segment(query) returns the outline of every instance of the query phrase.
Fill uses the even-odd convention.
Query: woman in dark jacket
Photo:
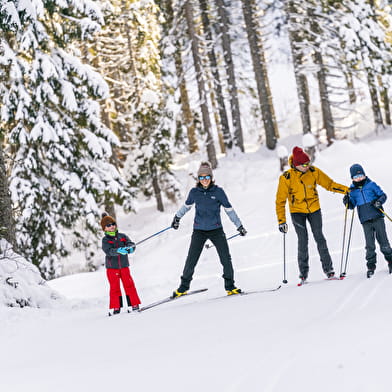
[[[367,276],[369,278],[373,275],[376,268],[375,238],[379,242],[380,249],[388,263],[389,267],[389,273],[392,273],[392,250],[390,246],[386,232],[382,205],[385,203],[387,196],[378,185],[367,177],[362,166],[358,164],[353,164],[350,169],[350,172],[353,182],[350,188],[350,192],[343,199],[344,204],[350,209],[357,207],[358,215],[364,231],[366,244]]]
[[[141,302],[137,293],[135,285],[130,273],[128,255],[134,252],[136,247],[135,243],[131,241],[127,235],[123,233],[119,233],[114,218],[104,213],[102,217],[101,224],[105,234],[102,240],[102,248],[106,255],[105,260],[105,266],[107,270],[107,276],[110,286],[110,303],[109,308],[114,311],[108,315],[120,313],[123,303],[120,282],[121,279],[125,291],[128,306],[132,306],[132,310],[138,310]]]
[[[173,297],[178,297],[186,294],[189,289],[193,274],[205,242],[209,239],[213,243],[217,250],[223,269],[224,284],[228,295],[238,294],[242,291],[234,286],[234,273],[228,245],[226,237],[222,227],[220,212],[221,205],[234,224],[242,237],[247,233],[237,215],[231,205],[223,189],[214,184],[211,166],[208,162],[203,162],[198,171],[198,181],[196,187],[192,188],[185,203],[177,212],[171,225],[173,229],[178,229],[180,220],[191,208],[192,204],[195,204],[196,211],[194,221],[194,228],[188,253],[179,288],[173,292]]]

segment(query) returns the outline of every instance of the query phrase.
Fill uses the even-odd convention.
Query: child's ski
[[[140,308],[139,311],[140,312],[147,310],[162,304],[185,297],[207,291],[209,289],[205,288],[204,289],[200,289],[196,290],[188,291],[187,294],[183,295],[179,297],[173,297],[171,296],[161,300],[155,302]]]

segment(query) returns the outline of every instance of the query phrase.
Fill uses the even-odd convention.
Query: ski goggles
[[[366,177],[362,174],[356,174],[358,175],[354,175],[352,178],[355,180],[356,179],[360,179],[364,177]]]
[[[205,175],[207,176],[200,176],[198,177],[199,181],[206,180],[210,180],[211,178],[211,176],[209,175]]]

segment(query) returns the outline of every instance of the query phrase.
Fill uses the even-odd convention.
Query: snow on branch
[[[53,301],[61,297],[47,285],[45,280],[41,276],[37,268],[15,252],[10,244],[5,239],[0,239],[0,306],[19,307],[31,306],[32,307],[48,307],[53,305]]]

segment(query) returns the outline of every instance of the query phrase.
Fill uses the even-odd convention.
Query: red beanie
[[[310,162],[310,158],[308,154],[304,152],[302,148],[295,146],[292,153],[292,161],[295,167],[296,166],[297,166]]]

